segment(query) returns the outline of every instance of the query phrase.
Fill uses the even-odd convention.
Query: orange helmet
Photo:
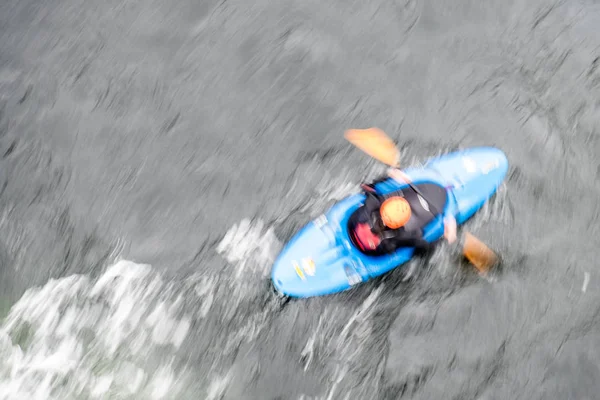
[[[407,200],[399,196],[395,196],[389,198],[384,201],[380,208],[380,212],[382,221],[388,228],[397,229],[405,225],[409,220],[411,216],[411,210],[410,205]]]

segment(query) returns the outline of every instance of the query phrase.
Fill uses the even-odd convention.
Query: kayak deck
[[[367,197],[361,192],[339,201],[320,217],[308,223],[287,243],[275,262],[272,272],[273,285],[278,292],[291,297],[308,297],[326,295],[346,290],[362,282],[370,280],[404,264],[413,257],[414,248],[401,248],[389,254],[373,256],[362,253],[352,241],[349,231],[351,218]],[[430,159],[424,166],[404,169],[415,185],[431,183],[448,189],[448,197],[443,211],[449,211],[455,216],[458,225],[463,224],[484,205],[502,183],[508,170],[508,160],[501,150],[490,147],[478,147],[454,152]],[[426,224],[423,230],[425,240],[432,242],[442,237],[443,233],[442,215],[438,215]],[[405,184],[401,184],[391,178],[374,185],[377,192],[384,194],[403,189],[412,190]]]

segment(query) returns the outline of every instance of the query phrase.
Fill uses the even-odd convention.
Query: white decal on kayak
[[[310,276],[314,276],[316,268],[313,260],[309,258],[306,258],[302,260],[302,265],[305,273]]]
[[[349,266],[345,264],[344,269],[344,270],[346,274],[348,282],[351,286],[353,286],[361,282],[362,282],[362,277],[357,273]]]
[[[314,220],[315,225],[319,228],[323,227],[328,221],[326,216],[325,215],[321,215]]]
[[[486,175],[491,171],[499,167],[499,162],[498,160],[494,160],[494,161],[489,162],[484,166],[481,168],[481,172]]]
[[[453,185],[452,183],[453,189],[459,189],[463,187],[464,185],[464,183],[458,175],[454,175],[453,178]]]
[[[477,169],[477,163],[471,158],[467,156],[462,157],[463,165],[467,171],[467,172],[471,173],[475,173]]]
[[[417,194],[418,199],[421,205],[426,211],[430,212],[430,209],[428,204],[426,200],[419,195]]]

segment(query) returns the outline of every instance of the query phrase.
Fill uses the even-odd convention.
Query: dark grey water
[[[593,399],[600,393],[600,272],[597,261],[600,178],[600,67],[600,6],[594,1],[375,1],[367,2],[277,1],[151,1],[118,2],[5,0],[0,5],[0,296],[4,319],[0,329],[0,399],[134,398],[139,399]],[[400,270],[341,295],[292,302],[282,309],[267,287],[271,264],[283,244],[304,223],[384,169],[342,140],[344,128],[378,126],[399,141],[406,166],[455,148],[489,144],[503,149],[512,163],[508,178],[496,199],[468,225],[471,230],[502,253],[505,265],[491,280],[480,279],[442,246],[430,260],[411,262],[412,279],[404,281]]]

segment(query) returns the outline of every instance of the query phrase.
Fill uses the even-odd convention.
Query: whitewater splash
[[[212,326],[225,333],[216,345],[222,349],[218,358],[198,368],[229,370],[226,358],[243,343],[254,340],[267,324],[272,310],[268,307],[255,307],[256,303],[267,293],[261,285],[280,246],[271,229],[266,229],[262,221],[244,220],[230,229],[218,247],[218,251],[229,261],[228,267],[215,273],[201,270],[181,281],[167,282],[150,265],[121,260],[110,266],[97,278],[79,275],[50,280],[43,286],[29,289],[11,309],[0,327],[0,399],[130,398],[150,399],[197,398],[203,390],[208,398],[218,398],[226,389],[228,379],[211,372],[199,379],[197,368],[179,355],[178,351],[185,351],[184,343]]]
[[[273,263],[277,254],[281,250],[282,245],[276,237],[272,228],[266,228],[265,223],[261,220],[257,220],[243,219],[240,223],[233,226],[226,234],[220,243],[217,247],[217,252],[223,256],[235,269],[234,274],[236,278],[240,277],[247,274],[258,274],[263,277],[267,276],[270,267]]]
[[[232,306],[226,316],[235,319],[232,311],[245,307],[249,313],[240,320],[239,328],[228,337],[223,347],[223,351],[227,353],[234,351],[243,343],[255,340],[268,323],[273,311],[277,308],[277,303],[274,298],[263,307],[255,308],[253,303],[260,302],[269,295],[266,284],[272,266],[276,256],[281,251],[282,243],[276,238],[273,228],[268,226],[260,219],[253,220],[243,219],[239,224],[235,224],[226,234],[217,247],[217,252],[227,260],[232,271],[225,271],[235,278],[228,281],[229,290],[241,297],[236,300],[229,300]]]
[[[62,399],[74,396],[104,398],[116,395],[136,395],[150,399],[160,399],[177,392],[185,379],[185,373],[173,369],[171,361],[160,357],[160,348],[179,348],[190,330],[190,317],[184,313],[181,303],[171,297],[172,291],[149,266],[126,261],[120,261],[113,265],[95,282],[82,274],[50,281],[42,287],[28,290],[13,307],[0,329],[0,353],[3,361],[0,367],[0,399]]]
[[[308,339],[300,355],[305,371],[316,366],[325,364],[330,366],[330,370],[326,372],[329,384],[327,390],[320,397],[328,400],[337,398],[358,399],[370,398],[378,389],[379,381],[377,377],[382,359],[372,358],[375,345],[373,341],[374,335],[373,317],[380,308],[379,301],[385,285],[377,287],[355,310],[327,309],[320,318],[316,328]],[[358,373],[370,384],[357,387],[353,385],[359,377]],[[347,321],[343,326],[330,322],[340,318]],[[369,364],[368,372],[364,372],[364,366]],[[343,398],[340,392],[345,393]]]
[[[497,222],[503,224],[508,224],[512,223],[513,217],[507,189],[505,181],[499,187],[495,195],[488,201],[484,204],[480,211],[477,212],[474,218],[470,222],[470,226],[474,229],[479,228],[490,222]]]

